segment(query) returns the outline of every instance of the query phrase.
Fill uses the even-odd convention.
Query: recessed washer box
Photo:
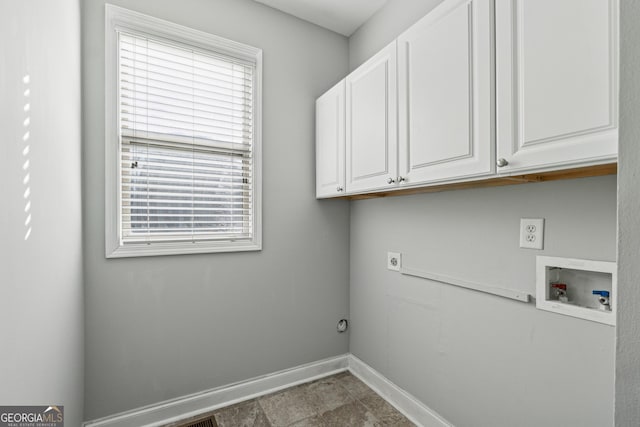
[[[583,319],[615,326],[616,322],[617,276],[617,264],[613,262],[542,256],[536,256],[536,308]],[[601,294],[594,294],[595,290]]]

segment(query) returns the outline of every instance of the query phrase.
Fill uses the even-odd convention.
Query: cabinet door
[[[494,173],[495,145],[492,134],[494,118],[492,100],[493,86],[492,31],[493,0],[447,0],[398,38],[399,124],[399,168],[401,185],[408,185],[454,179],[461,179]]]
[[[348,192],[359,192],[384,188],[394,188],[397,175],[397,130],[396,47],[395,41],[366,62],[346,78],[346,127],[347,131],[346,146],[346,188]]]
[[[498,172],[540,171],[615,161],[617,154],[618,52],[618,0],[496,0],[497,143],[499,164],[507,164],[499,168]]]
[[[316,100],[316,194],[318,198],[343,195],[345,188],[345,81],[343,80]]]

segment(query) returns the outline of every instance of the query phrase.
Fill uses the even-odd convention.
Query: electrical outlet
[[[544,219],[522,218],[520,225],[520,248],[543,249],[544,237]]]
[[[393,252],[388,252],[387,255],[387,267],[389,270],[396,271],[400,271],[401,263],[401,253]]]

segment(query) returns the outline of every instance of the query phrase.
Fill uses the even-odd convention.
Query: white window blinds
[[[120,237],[123,244],[128,243],[215,240],[251,240],[253,232],[253,107],[255,63],[228,57],[199,49],[120,31],[118,35],[118,50],[120,146]]]

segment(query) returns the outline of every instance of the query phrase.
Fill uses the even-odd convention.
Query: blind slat
[[[171,67],[166,63],[149,63],[136,58],[130,58],[125,56],[121,56],[121,65],[123,69],[122,75],[129,75],[155,81],[174,84],[179,87],[190,88],[195,87],[212,88],[222,89],[230,93],[242,93],[250,97],[252,84],[251,80],[243,76],[238,73],[238,76],[228,76],[212,72],[207,75],[194,72],[198,68],[194,66],[184,66],[179,68]]]
[[[188,214],[177,212],[179,213],[163,214],[158,213],[136,212],[131,213],[132,218],[129,222],[133,221],[140,222],[140,217],[145,221],[151,221],[155,218],[160,218],[163,222],[165,218],[197,218],[215,221],[220,221],[224,219],[231,218],[250,219],[250,214],[246,211],[239,210],[237,211],[233,211],[229,213],[225,212],[210,214],[196,214],[192,216]]]
[[[177,136],[197,138],[201,138],[215,142],[228,143],[250,144],[251,140],[250,138],[240,137],[235,137],[214,132],[198,130],[194,131],[191,129],[181,127],[164,125],[165,124],[156,123],[144,124],[136,121],[135,126],[128,126],[125,121],[121,129],[124,134],[131,132],[135,136],[139,135],[143,137],[149,132],[162,134],[163,133],[169,136]]]
[[[230,101],[235,100],[243,104],[251,101],[251,94],[247,89],[252,89],[243,85],[239,85],[230,83],[224,86],[209,85],[202,82],[198,82],[178,77],[174,75],[165,74],[147,70],[130,70],[122,72],[120,82],[124,87],[132,92],[139,92],[143,90],[153,93],[152,89],[160,91],[169,90],[174,93],[186,95],[198,96],[207,99],[218,99]]]
[[[216,195],[216,197],[209,197],[205,200],[197,197],[189,197],[188,200],[181,200],[172,193],[160,192],[156,192],[149,195],[147,199],[151,202],[166,205],[176,206],[177,207],[183,204],[192,204],[195,206],[207,206],[216,205],[222,202],[228,205],[236,203],[240,200],[244,203],[248,203],[251,198],[247,195]],[[135,192],[123,190],[123,201],[137,201]]]
[[[209,230],[205,229],[203,232],[194,231],[190,235],[190,239],[185,239],[183,233],[175,233],[164,232],[164,230],[160,236],[155,236],[150,233],[143,236],[137,236],[134,234],[126,234],[128,243],[143,243],[193,241],[193,242],[214,240],[235,241],[251,240],[251,234],[247,233],[240,233],[234,234],[221,232],[215,233],[215,229]]]
[[[169,53],[164,46],[156,48],[153,42],[147,44],[147,46],[140,46],[123,39],[121,43],[121,54],[136,56],[141,56],[178,65],[190,65],[193,61],[199,69],[208,72],[214,71],[228,76],[232,76],[236,75],[240,72],[245,72],[252,67],[248,64],[230,64],[226,61],[217,61],[198,54],[194,51],[191,56],[185,55],[180,55],[178,50],[173,54]]]
[[[234,111],[251,112],[252,106],[249,99],[237,102],[233,102],[227,98],[223,99],[220,97],[212,96],[216,93],[211,93],[204,91],[193,91],[193,93],[187,93],[172,89],[171,86],[165,84],[164,86],[142,85],[138,85],[145,89],[143,94],[138,93],[142,91],[132,89],[126,85],[131,83],[122,79],[121,86],[122,98],[131,99],[138,99],[145,102],[159,102],[154,98],[163,98],[172,101],[184,101],[200,108],[209,107],[220,107],[221,103],[227,111]]]
[[[197,131],[201,131],[209,133],[214,129],[216,134],[227,137],[236,138],[247,140],[251,140],[251,134],[250,127],[243,123],[239,123],[235,124],[236,128],[223,125],[226,123],[213,119],[209,119],[197,116],[149,109],[144,109],[147,110],[144,116],[135,112],[128,112],[123,115],[123,120],[134,124],[145,125],[159,125],[163,126],[168,121],[175,123],[179,123],[183,126],[179,127],[175,125],[170,127],[174,129]],[[163,114],[149,114],[149,110],[158,113],[165,113]],[[144,107],[136,107],[136,110],[143,110]]]
[[[132,34],[125,32],[120,32],[121,46],[133,46],[137,45],[136,41],[143,40],[147,42],[146,46],[150,51],[161,52],[170,56],[175,59],[180,58],[191,59],[194,54],[198,60],[221,68],[236,69],[239,67],[250,67],[256,64],[252,61],[240,61],[234,58],[224,55],[220,55],[213,52],[209,52],[205,55],[197,49],[186,49],[182,47],[176,47],[167,43]]]
[[[139,153],[142,148],[150,157],[157,158],[165,158],[169,152],[168,158],[174,158],[178,159],[187,157],[187,149],[189,152],[188,157],[194,157],[200,161],[206,162],[235,161],[248,158],[251,154],[251,144],[237,144],[213,147],[209,146],[200,146],[196,144],[188,143],[181,144],[171,141],[168,137],[166,141],[159,141],[147,138],[123,138],[127,140],[122,142],[123,155],[129,155]],[[134,139],[141,139],[135,142]]]
[[[231,125],[237,128],[244,128],[251,127],[252,122],[249,116],[245,117],[241,116],[233,116],[211,111],[195,110],[188,105],[182,106],[175,101],[171,104],[154,102],[150,108],[146,102],[143,106],[139,106],[128,104],[123,104],[123,109],[120,114],[134,115],[141,115],[146,110],[153,111],[155,115],[165,113],[175,114],[185,116],[192,115],[196,119],[214,120],[220,124],[224,124],[226,129]]]

